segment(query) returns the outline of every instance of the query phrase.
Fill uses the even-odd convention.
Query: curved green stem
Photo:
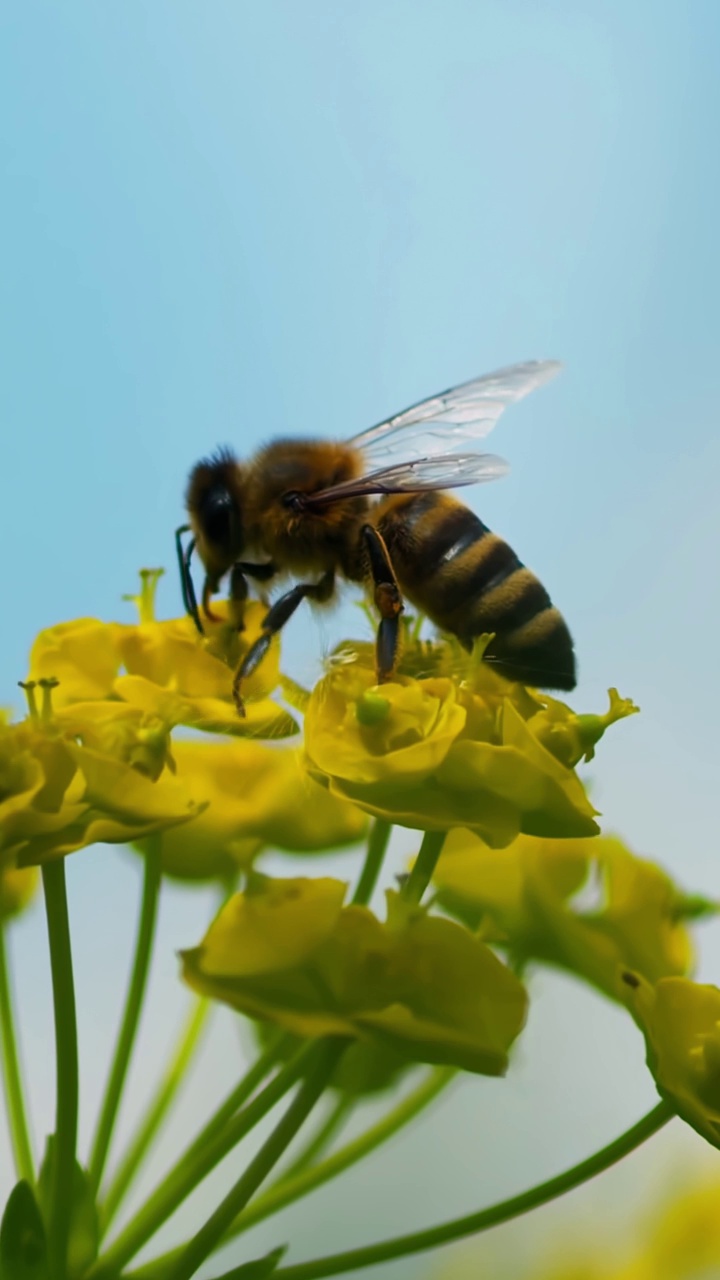
[[[229,1104],[238,1098],[244,1092],[252,1092],[277,1059],[278,1049],[275,1045],[251,1069],[180,1160],[106,1252],[87,1273],[87,1280],[96,1280],[100,1276],[116,1276],[126,1264],[175,1211],[190,1193],[281,1099],[299,1078],[315,1045],[311,1042],[305,1044],[252,1101],[242,1110],[228,1119]]]
[[[212,1006],[209,1000],[201,999],[196,1001],[182,1030],[175,1050],[154,1095],[147,1108],[136,1133],[109,1186],[100,1210],[102,1232],[104,1236],[115,1216],[173,1102],[201,1040]]]
[[[318,1280],[432,1249],[463,1237],[479,1233],[530,1211],[564,1194],[599,1174],[630,1153],[664,1126],[676,1114],[667,1102],[663,1101],[633,1127],[591,1157],[528,1191],[485,1209],[424,1230],[392,1238],[378,1243],[279,1269],[273,1273],[273,1280]]]
[[[370,830],[365,860],[358,883],[352,898],[352,905],[367,905],[371,898],[381,869],[392,829],[392,824],[381,818],[376,818]]]
[[[137,1031],[147,980],[154,937],[161,878],[160,848],[159,839],[146,841],[143,889],[134,960],[121,1024],[91,1152],[88,1174],[92,1190],[96,1192],[102,1177]]]
[[[431,880],[444,843],[446,832],[439,832],[427,831],[424,835],[420,850],[411,871],[403,891],[403,897],[409,902],[419,904],[425,891]]]
[[[10,1135],[17,1180],[24,1179],[32,1185],[35,1179],[34,1164],[27,1120],[15,1027],[11,982],[5,938],[5,927],[0,920],[0,1056]]]
[[[322,1043],[312,1065],[290,1105],[272,1132],[228,1194],[188,1244],[168,1275],[168,1280],[190,1280],[199,1266],[216,1248],[233,1220],[241,1211],[282,1155],[308,1116],[330,1080],[340,1058],[347,1047],[348,1040],[335,1038]]]
[[[48,1225],[48,1254],[52,1276],[62,1280],[65,1274],[68,1240],[73,1201],[78,1112],[78,1056],[75,999],[64,860],[59,859],[43,866],[42,871],[51,965],[55,1030],[57,1091],[56,1102],[56,1119],[51,1174]]]
[[[235,1238],[248,1229],[323,1185],[356,1163],[386,1142],[428,1106],[457,1074],[454,1068],[435,1068],[423,1082],[376,1124],[321,1163],[296,1175],[283,1177],[238,1216],[223,1239],[223,1244]],[[139,1268],[128,1275],[126,1280],[161,1280],[182,1251],[176,1248]]]

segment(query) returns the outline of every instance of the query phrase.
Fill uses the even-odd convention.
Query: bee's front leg
[[[378,684],[393,679],[397,661],[399,646],[399,622],[404,606],[389,554],[383,539],[376,529],[368,524],[363,527],[362,533],[374,587],[374,599],[381,616],[376,643],[376,665]]]
[[[257,668],[266,654],[274,637],[288,621],[302,601],[307,598],[319,603],[326,603],[332,596],[335,587],[334,572],[330,570],[324,574],[318,583],[302,583],[298,584],[285,593],[273,604],[263,622],[261,634],[253,643],[245,654],[238,667],[234,677],[232,692],[238,714],[244,715],[244,709],[241,688],[242,681],[252,674]]]

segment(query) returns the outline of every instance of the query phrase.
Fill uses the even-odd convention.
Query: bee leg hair
[[[253,674],[266,654],[273,638],[287,622],[304,599],[311,599],[318,603],[328,602],[334,591],[334,573],[331,569],[323,575],[318,583],[300,583],[281,596],[270,609],[264,620],[261,634],[250,647],[239,664],[233,680],[232,694],[239,715],[244,715],[244,707],[240,689],[242,681]]]
[[[378,684],[392,679],[397,661],[399,645],[399,620],[404,606],[387,548],[379,532],[372,525],[364,525],[362,532],[374,587],[374,600],[381,614],[376,643],[376,665]]]

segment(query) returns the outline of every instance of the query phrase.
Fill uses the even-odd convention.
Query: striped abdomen
[[[496,633],[485,655],[506,678],[531,685],[568,690],[576,685],[573,645],[567,626],[539,580],[522,563],[505,541],[490,531],[470,509],[447,494],[433,491],[387,498],[377,506],[374,521],[387,546],[403,594],[441,629],[456,635],[469,650],[475,638],[484,633]]]

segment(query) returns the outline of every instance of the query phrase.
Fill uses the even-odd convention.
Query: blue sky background
[[[575,705],[595,709],[612,683],[641,703],[643,715],[618,728],[599,753],[594,794],[608,823],[694,888],[717,894],[718,557],[720,542],[718,163],[720,8],[710,0],[558,2],[285,0],[55,5],[24,0],[0,12],[0,160],[3,169],[0,382],[4,626],[0,635],[3,698],[13,702],[34,632],[67,616],[130,617],[119,601],[141,565],[172,564],[172,540],[189,465],[222,441],[248,452],[271,434],[349,435],[426,394],[515,360],[552,355],[566,362],[562,377],[504,418],[491,446],[512,461],[512,474],[471,501],[542,577],[575,633],[582,676]],[[320,1225],[338,1246],[464,1210],[554,1171],[632,1121],[653,1100],[638,1039],[618,1013],[560,980],[546,978],[511,1082],[476,1082],[371,1170],[286,1217],[298,1254],[317,1252]],[[133,926],[135,882],[122,855],[95,853],[71,860],[84,1012],[85,1086],[93,1096]],[[49,1025],[41,921],[36,913],[17,932],[31,1074],[40,1115],[52,1090],[44,1050]],[[144,1054],[152,1061],[183,998],[175,989],[173,948],[196,940],[204,918],[193,897],[170,894]],[[358,621],[350,608],[325,621],[299,615],[287,632],[286,666],[305,680],[317,673],[323,650]],[[227,1051],[209,1058],[193,1095],[198,1105],[234,1072],[235,1028],[220,1019]],[[383,1278],[436,1274],[438,1262],[388,1266]],[[718,979],[718,929],[707,931],[704,974]],[[424,1159],[442,1143],[446,1174],[438,1187]],[[160,599],[169,614],[180,607],[172,571]],[[664,1150],[694,1139],[659,1139],[648,1169]],[[276,1228],[260,1229],[257,1245],[277,1243]]]

